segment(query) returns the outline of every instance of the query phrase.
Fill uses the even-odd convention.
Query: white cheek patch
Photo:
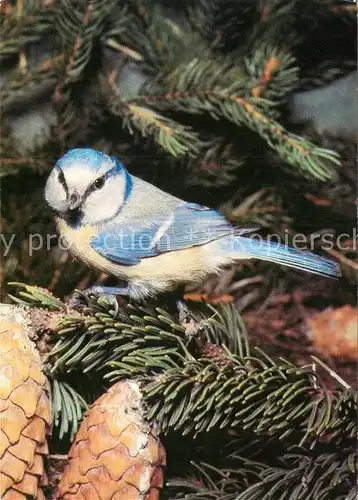
[[[120,174],[113,177],[108,178],[102,188],[94,191],[88,195],[83,207],[84,219],[84,223],[92,224],[104,221],[108,221],[117,214],[124,201],[125,181],[124,176]]]
[[[47,202],[51,207],[59,212],[65,210],[67,203],[67,197],[66,192],[64,188],[57,178],[57,174],[54,170],[50,176],[46,184],[45,191],[45,198]]]

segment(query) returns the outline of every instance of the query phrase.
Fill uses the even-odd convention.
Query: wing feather
[[[228,235],[234,235],[238,236],[254,230],[253,228],[247,229],[235,228],[223,215],[212,209],[196,204],[183,202],[178,204],[174,212],[157,217],[150,228],[144,228],[137,220],[125,227],[121,226],[113,226],[110,231],[100,232],[91,242],[91,247],[110,260],[125,265],[136,265],[144,258],[153,257],[168,252],[205,244]]]

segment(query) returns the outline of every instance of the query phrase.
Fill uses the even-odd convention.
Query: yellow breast
[[[90,244],[91,238],[96,235],[96,231],[94,227],[88,226],[82,226],[78,228],[71,228],[66,222],[61,219],[57,219],[57,225],[60,233],[65,242],[66,248],[75,256],[89,265],[104,271],[107,272],[111,272],[108,268],[108,261],[93,249]]]

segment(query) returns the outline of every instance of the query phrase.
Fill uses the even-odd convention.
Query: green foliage
[[[122,105],[124,109],[124,125],[133,133],[135,128],[140,131],[143,137],[151,136],[166,151],[174,157],[186,155],[197,157],[199,149],[199,142],[195,133],[188,127],[183,126],[178,123],[163,116],[147,107],[140,106],[132,103]]]
[[[174,496],[172,500],[224,500],[266,500],[270,499],[291,500],[327,500],[333,498],[341,500],[353,500],[357,494],[355,479],[357,472],[356,453],[350,448],[342,448],[337,452],[324,452],[317,456],[312,456],[308,450],[292,449],[281,458],[279,467],[271,467],[256,461],[236,456],[231,459],[230,468],[226,469],[217,469],[207,464],[194,464],[196,473],[194,477],[183,480],[173,479],[169,481],[169,485],[172,489],[181,491]]]
[[[8,285],[18,287],[24,289],[24,290],[19,291],[19,297],[16,297],[10,294],[10,296],[15,303],[23,304],[25,300],[34,305],[41,307],[48,308],[52,310],[64,310],[65,308],[64,304],[59,300],[54,297],[44,290],[39,289],[39,288],[23,284],[22,283],[10,282]]]
[[[27,45],[39,42],[54,29],[53,17],[51,8],[45,8],[40,0],[22,2],[16,7],[12,8],[10,13],[6,15],[2,13],[0,19],[0,23],[2,36],[0,42],[0,55],[7,56],[16,54]]]
[[[68,383],[62,382],[56,379],[50,379],[51,385],[52,418],[54,432],[58,435],[59,439],[62,439],[65,435],[69,434],[69,440],[73,440],[77,431],[84,412],[88,407],[83,397],[71,387]]]
[[[67,314],[61,316],[61,324],[55,336],[57,340],[46,361],[51,374],[78,372],[86,374],[98,372],[111,382],[129,377],[141,381],[146,399],[150,402],[149,417],[157,419],[163,432],[179,430],[184,434],[206,432],[215,427],[248,430],[260,434],[285,439],[289,436],[299,442],[334,439],[353,438],[357,431],[355,413],[358,403],[358,393],[351,388],[333,394],[320,387],[311,365],[300,368],[284,360],[277,364],[259,350],[254,351],[250,349],[242,321],[238,313],[230,306],[204,306],[190,312],[195,324],[192,330],[183,326],[164,309],[130,305],[113,307],[105,298],[91,298],[87,315]],[[21,292],[21,299],[39,306],[57,309],[62,306],[59,301],[34,287],[25,286],[27,292]]]
[[[206,464],[198,465],[199,479],[191,472],[192,479],[169,479],[168,487],[176,499],[209,499],[314,498],[325,499],[333,491],[336,498],[351,498],[356,470],[355,438],[357,433],[358,392],[349,386],[333,391],[325,389],[312,365],[299,367],[283,359],[276,363],[259,349],[251,347],[241,317],[232,306],[189,305],[190,323],[178,323],[177,313],[172,314],[160,307],[113,303],[104,298],[89,297],[81,313],[72,311],[51,295],[34,287],[27,286],[16,301],[52,310],[52,322],[58,326],[50,332],[52,348],[44,358],[46,371],[50,379],[54,420],[54,433],[62,437],[68,433],[74,436],[83,412],[92,400],[84,389],[88,385],[85,378],[103,386],[119,379],[131,378],[139,381],[147,408],[147,418],[157,421],[162,433],[169,435],[176,433],[194,438],[206,434],[210,437],[213,432],[229,432],[239,437],[238,443],[233,438],[227,449],[225,467]],[[275,444],[279,446],[290,446],[289,450],[276,456],[274,461],[254,458],[253,452]],[[245,436],[252,444],[246,449],[240,440]],[[82,374],[82,390],[73,387]]]
[[[3,301],[9,287],[11,299],[44,313],[39,334],[39,346],[51,388],[55,440],[65,450],[76,431],[86,408],[116,380],[128,377],[139,381],[146,401],[147,417],[158,420],[168,451],[168,483],[162,499],[311,499],[355,499],[357,411],[358,393],[344,382],[336,389],[326,388],[319,374],[323,364],[299,366],[284,359],[271,359],[248,339],[242,319],[233,306],[189,305],[191,322],[186,323],[162,304],[139,305],[108,302],[105,298],[91,297],[81,311],[72,309],[64,297],[74,289],[103,283],[106,278],[62,252],[56,239],[29,255],[29,234],[54,235],[56,231],[42,193],[47,172],[66,149],[85,145],[119,156],[132,172],[179,196],[217,207],[233,222],[243,225],[254,225],[279,235],[323,231],[352,233],[356,192],[351,159],[357,155],[346,146],[323,137],[316,130],[291,124],[286,107],[292,93],[298,89],[317,87],[356,68],[352,39],[355,35],[356,14],[344,1],[305,0],[224,0],[166,0],[91,1],[9,1],[1,12],[0,58],[3,69],[0,86],[3,117],[1,143],[2,207],[3,236],[8,240],[16,235],[9,254],[2,259]],[[290,275],[269,265],[239,267],[240,286],[252,279],[260,284],[260,315],[271,298],[270,292],[285,293],[293,287]],[[41,141],[26,150],[15,132],[16,120],[26,118],[29,132],[45,121],[42,109],[49,107],[53,119],[40,136]],[[333,248],[331,256],[340,260],[346,277],[356,279],[355,251]],[[350,294],[347,279],[332,299],[342,304]],[[315,279],[298,287],[298,296],[315,285]],[[249,304],[256,292],[251,287],[242,302]],[[188,445],[188,456],[180,463],[184,440]]]
[[[175,5],[170,9],[159,3],[132,1],[125,4],[102,0],[87,3],[65,0],[61,2],[32,2],[27,9],[20,11],[14,7],[2,17],[4,35],[0,53],[2,57],[20,54],[19,65],[12,66],[1,89],[1,98],[6,110],[46,84],[51,91],[57,114],[56,138],[62,140],[62,146],[88,140],[93,128],[93,118],[100,112],[115,123],[118,131],[123,128],[157,148],[158,153],[174,158],[189,157],[204,161],[205,153],[215,142],[211,142],[203,123],[218,119],[227,129],[232,122],[239,137],[245,127],[259,136],[281,159],[283,164],[289,165],[305,176],[323,180],[332,177],[340,161],[337,153],[319,146],[287,129],[282,120],[282,106],[298,84],[299,63],[291,45],[277,34],[294,8],[299,12],[301,3],[297,0],[287,3],[273,2],[268,12],[257,2],[242,2],[240,6],[230,2],[222,9],[217,1],[202,1],[181,11]],[[228,45],[218,38],[212,43],[207,34],[212,30],[225,38],[228,19],[239,19],[247,36],[237,38],[231,32],[233,50],[221,50]],[[40,44],[51,31],[51,46],[48,60],[33,64],[33,47]],[[310,9],[311,15],[331,11],[333,4],[322,7]],[[127,77],[138,83],[129,86],[136,95],[128,98]],[[133,73],[130,64],[138,62],[138,74]],[[298,28],[294,25],[291,33],[293,38]],[[205,18],[209,29],[203,30]]]

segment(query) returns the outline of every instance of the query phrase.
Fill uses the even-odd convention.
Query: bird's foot
[[[118,309],[118,304],[116,296],[118,295],[125,296],[129,296],[129,287],[114,287],[94,286],[90,288],[83,291],[76,290],[72,293],[68,302],[69,306],[73,309],[83,312],[85,308],[90,306],[90,297],[93,296],[100,298],[104,298],[108,303],[114,307],[115,311],[119,310]]]
[[[192,316],[190,310],[184,300],[181,299],[176,301],[176,307],[177,307],[179,323],[184,326],[186,324],[190,323],[192,320]]]
[[[194,337],[198,339],[201,334],[205,329],[207,325],[206,321],[200,320],[195,319],[195,318],[185,302],[182,300],[178,300],[177,305],[179,320],[179,324],[185,328],[186,334],[189,339]]]

